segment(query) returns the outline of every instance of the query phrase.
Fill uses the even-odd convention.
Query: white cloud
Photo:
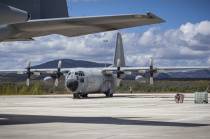
[[[160,29],[152,28],[142,33],[122,33],[124,46],[128,65],[133,65],[144,66],[149,64],[149,57],[154,56],[156,65],[169,66],[178,66],[209,65],[210,63],[210,21],[204,21],[195,24],[189,23],[181,25],[180,28],[163,31]],[[28,42],[18,42],[0,43],[0,69],[17,68],[23,68],[27,60],[31,60],[33,64],[37,64],[45,62],[50,60],[63,58],[80,59],[95,61],[100,62],[107,62],[111,63],[113,59],[116,37],[116,31],[112,32],[101,33],[79,37],[74,37],[70,38],[58,35],[52,35],[38,38],[34,41]]]

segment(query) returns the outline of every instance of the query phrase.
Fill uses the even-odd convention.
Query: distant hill
[[[109,66],[112,64],[104,63],[99,63],[87,61],[81,60],[65,59],[60,59],[62,62],[62,68],[76,68],[81,67],[86,68],[101,67]],[[38,65],[31,67],[34,68],[42,69],[53,68],[57,68],[58,62],[60,60],[55,60],[51,61]]]
[[[180,72],[176,72],[160,73],[158,74],[157,79],[210,79],[210,70],[196,70],[194,71]]]

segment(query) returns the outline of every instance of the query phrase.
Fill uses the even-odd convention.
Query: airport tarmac
[[[28,138],[32,139],[61,138],[72,139],[70,138],[87,139],[113,139],[117,138],[122,139],[126,139],[131,138],[138,139],[142,138],[147,139],[172,139],[209,139],[210,135],[210,104],[194,104],[193,94],[187,94],[183,104],[176,104],[174,101],[174,94],[119,94],[112,98],[106,98],[101,95],[93,95],[88,99],[82,99],[78,100],[72,99],[72,95],[59,95],[37,96],[0,96],[0,139],[21,139]]]

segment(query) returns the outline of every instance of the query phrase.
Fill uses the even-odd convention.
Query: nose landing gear
[[[86,94],[80,93],[74,93],[73,96],[74,99],[78,99],[87,98],[88,96],[88,94],[84,93]]]

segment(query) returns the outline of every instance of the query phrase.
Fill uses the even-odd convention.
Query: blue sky
[[[203,20],[210,20],[210,0],[70,0],[69,3],[69,14],[72,16],[79,16],[102,15],[125,14],[140,13],[144,13],[150,11],[156,14],[166,20],[167,22],[159,26],[163,29],[177,28],[178,27],[182,24],[188,22],[194,23],[199,22]],[[140,29],[141,28],[136,28],[136,30]],[[149,27],[147,27],[143,29],[147,29]]]

